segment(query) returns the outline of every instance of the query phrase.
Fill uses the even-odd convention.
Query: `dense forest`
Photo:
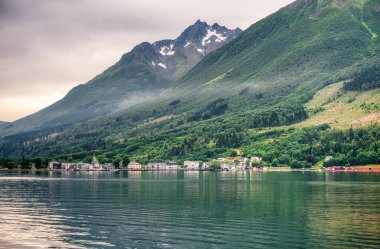
[[[324,162],[324,166],[343,165],[357,165],[376,164],[380,163],[380,129],[379,125],[372,125],[367,128],[360,128],[356,129],[352,128],[345,130],[332,129],[327,125],[299,129],[278,130],[262,133],[253,133],[245,139],[242,149],[247,155],[255,155],[262,156],[264,161],[268,162],[270,165],[275,166],[282,164],[292,165],[294,167],[310,167],[319,162]],[[330,155],[333,159],[326,162],[325,157]]]
[[[148,136],[142,136],[129,141],[121,146],[104,142],[102,149],[93,150],[85,152],[63,154],[57,157],[31,158],[22,157],[18,160],[0,159],[0,163],[3,167],[12,168],[17,166],[28,167],[33,163],[39,168],[47,166],[48,160],[55,159],[66,161],[75,161],[90,162],[92,153],[97,153],[100,162],[113,162],[117,167],[121,160],[128,161],[132,159],[144,163],[151,161],[169,161],[174,160],[181,163],[185,160],[198,160],[207,161],[222,156],[237,156],[236,149],[240,148],[241,155],[246,157],[259,156],[263,158],[263,164],[270,166],[288,165],[295,168],[311,167],[315,165],[325,166],[340,165],[357,165],[376,164],[380,163],[380,126],[375,124],[365,128],[351,128],[347,130],[332,129],[328,125],[324,125],[300,129],[290,128],[286,129],[259,130],[245,131],[235,128],[224,129],[223,125],[216,127],[204,127],[197,131],[190,131],[196,135],[188,135],[189,129],[176,131],[178,138],[160,134]],[[325,161],[326,156],[332,156],[331,160]]]
[[[352,75],[352,79],[345,83],[343,87],[343,90],[350,91],[363,91],[370,90],[378,88],[380,88],[380,68],[377,66],[373,66],[373,67],[365,69],[365,70],[358,72]]]

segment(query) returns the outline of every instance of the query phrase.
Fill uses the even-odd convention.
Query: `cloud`
[[[78,84],[86,82],[116,62],[122,54],[129,51],[136,45],[144,41],[152,42],[163,39],[176,37],[187,27],[199,19],[212,23],[216,22],[231,28],[239,27],[244,29],[260,19],[291,2],[291,0],[241,0],[231,1],[209,0],[200,1],[194,0],[133,0],[0,0],[0,120],[13,120],[41,109],[63,97],[71,88]]]

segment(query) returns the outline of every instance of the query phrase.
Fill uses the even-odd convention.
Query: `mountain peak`
[[[133,48],[131,52],[144,52],[149,50],[153,47],[152,46],[149,42],[143,42]]]
[[[124,54],[120,60],[119,63],[123,63],[123,64],[127,63],[131,63],[131,61],[137,59],[141,57],[139,55],[143,54],[145,55],[147,59],[149,59],[155,56],[156,53],[154,47],[148,42],[143,42],[138,45],[134,47],[131,51],[131,52]]]
[[[225,27],[215,23],[211,26],[205,22],[198,19],[195,23],[184,30],[181,35],[177,38],[175,42],[175,46],[179,46],[183,47],[189,44],[197,44],[199,51],[205,46],[205,42],[211,43],[211,41],[221,42],[231,35],[232,37],[236,37],[236,35],[242,31],[239,29],[231,30]]]
[[[222,26],[217,23],[215,23],[210,27],[213,29],[228,29],[224,26]]]
[[[208,23],[206,22],[204,22],[198,19],[194,24],[190,26],[186,29],[185,28],[185,32],[187,30],[201,30],[206,28],[209,27]]]
[[[195,65],[200,59],[209,53],[219,48],[233,39],[242,31],[239,29],[231,30],[224,26],[215,23],[211,26],[205,22],[198,19],[195,23],[186,28],[179,37],[174,40],[168,39],[157,41],[152,44],[145,42],[141,43],[133,48],[130,53],[127,53],[121,58],[120,63],[124,64],[142,60],[148,61],[151,66],[156,70],[160,71],[161,76],[167,79],[172,79],[173,75],[172,74],[176,72],[176,60],[174,55],[182,54],[187,61],[186,62],[188,69]],[[177,72],[177,76],[183,74]]]
[[[199,19],[191,26],[207,25],[208,26],[207,22],[204,22]]]

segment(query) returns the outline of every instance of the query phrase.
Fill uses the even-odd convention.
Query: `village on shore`
[[[214,170],[227,171],[252,170],[267,171],[266,167],[259,166],[263,159],[259,157],[244,158],[246,157],[237,157],[219,158],[211,162],[193,161],[184,161],[184,163],[180,165],[175,162],[151,162],[144,165],[134,161],[130,162],[125,166],[121,160],[117,169],[112,163],[107,163],[101,164],[94,154],[91,163],[62,162],[54,161],[49,162],[49,170],[57,171],[60,170],[83,171],[121,171],[125,170],[132,171],[156,171],[163,170],[161,171],[174,170]]]
[[[243,157],[236,157],[218,158],[209,162],[195,161],[184,161],[184,163],[180,165],[175,162],[151,162],[144,165],[134,161],[130,162],[126,165],[121,160],[117,169],[113,163],[107,163],[101,164],[94,153],[91,163],[62,162],[54,161],[49,162],[49,170],[54,171],[177,171],[220,171],[243,171],[247,170],[252,171],[268,171],[268,167],[265,167],[261,157],[253,157],[249,158]],[[334,166],[328,168],[322,167],[318,169],[321,171],[366,171],[379,170],[379,168],[363,167],[350,167]],[[287,171],[291,169],[286,165],[278,165],[275,170],[278,171]],[[329,155],[325,160],[327,161],[333,159]]]

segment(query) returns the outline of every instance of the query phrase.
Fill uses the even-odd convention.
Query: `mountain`
[[[58,127],[83,121],[98,117],[139,104],[147,99],[154,99],[168,91],[168,83],[184,75],[205,56],[234,39],[242,31],[238,28],[231,30],[216,23],[211,26],[199,20],[189,27],[177,38],[173,40],[163,40],[152,43],[144,42],[138,45],[129,52],[123,55],[117,63],[85,84],[80,85],[72,89],[63,99],[36,113],[16,121],[0,132],[0,135],[6,135],[33,130],[38,130],[53,127]]]
[[[221,98],[228,102],[228,106],[223,114],[234,119],[239,119],[243,126],[253,127],[272,125],[264,119],[274,111],[278,117],[273,117],[277,124],[289,124],[305,119],[305,105],[317,91],[329,84],[344,80],[352,80],[354,74],[363,71],[371,71],[372,66],[380,64],[379,28],[380,14],[378,1],[373,0],[359,1],[327,0],[323,1],[307,0],[298,0],[251,26],[231,42],[207,56],[182,77],[171,84],[176,92],[166,95],[167,101],[160,100],[162,107],[154,101],[151,107],[143,106],[144,111],[151,108],[165,115],[174,115],[182,122],[189,120],[202,121],[202,116],[209,117],[209,105]],[[181,104],[167,113],[163,110],[170,102],[180,100]],[[142,120],[150,117],[136,110]]]
[[[374,0],[370,1],[330,0],[319,1],[309,0],[298,0],[274,14],[264,19],[247,29],[238,39],[207,57],[203,60],[185,76],[181,80],[182,84],[196,83],[201,84],[212,81],[214,83],[233,81],[244,82],[265,81],[267,84],[268,78],[274,84],[283,84],[284,80],[282,76],[286,76],[286,81],[293,77],[293,82],[305,82],[302,76],[313,75],[320,75],[324,73],[334,74],[339,70],[359,61],[379,54],[379,38],[380,28],[377,24],[379,19],[378,2]]]
[[[131,155],[133,159],[145,162],[149,160],[182,160],[189,159],[200,160],[236,154],[242,146],[249,148],[252,142],[250,138],[259,139],[262,129],[270,129],[268,133],[280,135],[273,131],[277,127],[285,127],[298,130],[302,123],[314,125],[337,123],[346,128],[355,120],[345,118],[343,114],[334,116],[335,107],[344,108],[355,108],[355,119],[359,121],[362,117],[378,112],[378,83],[380,72],[380,47],[378,35],[380,31],[380,5],[378,0],[298,0],[254,24],[227,44],[209,53],[198,63],[182,76],[169,73],[157,77],[161,80],[159,84],[135,84],[142,87],[139,104],[116,111],[111,114],[60,130],[14,135],[2,140],[0,146],[2,154],[16,157],[21,155],[51,157],[66,159],[82,160],[94,151],[110,159],[119,155]],[[142,44],[149,53],[144,54],[145,65],[161,70],[159,62],[153,60],[155,53],[160,56],[178,56],[180,52],[172,51],[176,46],[174,42],[166,42],[162,44]],[[207,31],[201,35],[194,35],[204,38],[192,40],[185,35],[179,40],[183,49],[188,43],[199,42],[191,49],[197,51],[199,44],[207,44],[206,35],[214,31]],[[324,104],[314,104],[319,92],[329,92],[327,88],[333,85],[335,93],[329,98],[323,98]],[[154,85],[165,86],[156,95],[143,93],[143,89],[152,89]],[[113,68],[101,75],[112,77]],[[265,154],[265,149],[256,148],[256,154]],[[189,29],[188,34],[199,34],[195,29]],[[167,61],[160,61],[170,68],[169,57]],[[133,61],[135,56],[127,57],[127,61]],[[329,122],[320,122],[326,116]],[[215,34],[214,42],[221,39]],[[303,136],[298,141],[308,141]],[[346,105],[335,101],[350,102]],[[259,129],[257,136],[250,136]],[[270,143],[269,138],[262,143]],[[370,96],[367,102],[362,100]],[[328,111],[330,115],[321,115]],[[301,152],[295,150],[294,155]],[[346,110],[341,113],[351,113]]]
[[[144,55],[143,61],[147,62],[153,69],[155,74],[161,78],[169,81],[177,79],[182,76],[201,60],[204,56],[226,44],[235,38],[242,32],[239,28],[231,30],[216,23],[211,26],[199,20],[197,22],[186,29],[179,37],[174,40],[163,40],[152,43],[154,44],[144,43],[137,46],[132,52],[136,52],[139,56]],[[121,64],[130,63],[135,56],[128,53],[123,56],[119,63]]]
[[[170,80],[177,79],[182,76],[195,65],[205,56],[211,52],[230,42],[233,39],[242,32],[239,28],[232,30],[229,29],[216,23],[210,26],[205,22],[198,20],[195,24],[187,28],[179,37],[174,40],[164,40],[153,43],[151,49],[157,51],[155,52],[159,55],[152,58],[152,65],[158,69],[160,75],[164,78]]]

